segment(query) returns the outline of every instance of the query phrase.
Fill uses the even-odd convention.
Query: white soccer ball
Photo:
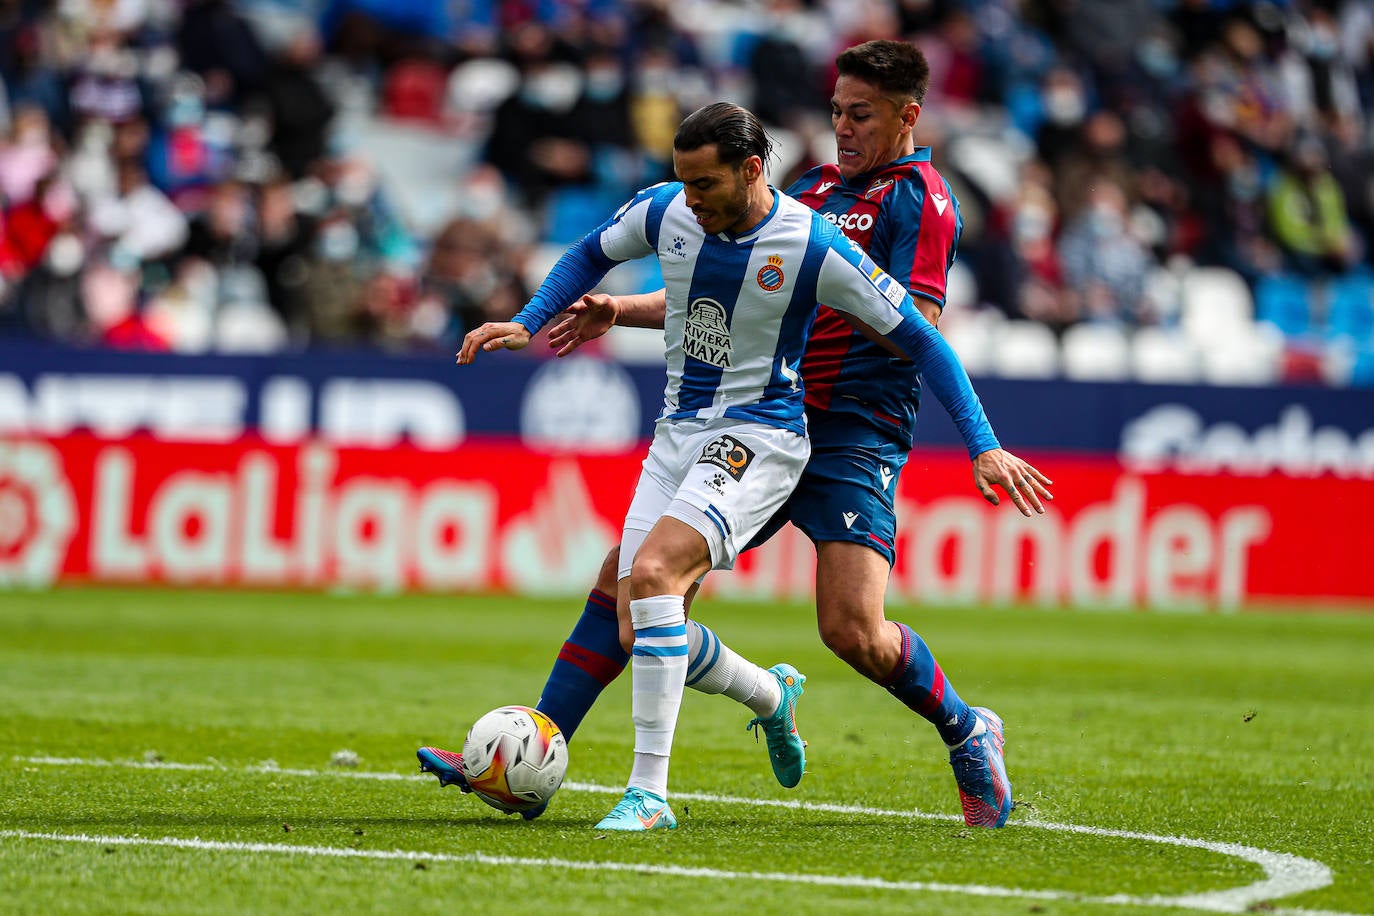
[[[532,708],[512,704],[492,710],[477,720],[467,734],[463,749],[463,770],[471,788],[487,804],[506,813],[523,812],[548,802],[563,782],[568,762],[567,742],[557,726],[549,717]]]

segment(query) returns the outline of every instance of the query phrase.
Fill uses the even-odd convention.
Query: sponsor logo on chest
[[[723,369],[731,368],[732,341],[724,307],[714,299],[701,296],[690,304],[684,329],[683,350],[687,356]]]

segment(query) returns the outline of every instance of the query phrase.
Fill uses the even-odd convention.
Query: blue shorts
[[[744,549],[758,547],[790,521],[814,542],[840,541],[860,544],[881,553],[891,566],[895,559],[896,516],[894,503],[898,477],[908,458],[909,448],[878,434],[872,427],[843,422],[813,423],[810,433],[812,452],[798,485],[782,508],[771,518]]]

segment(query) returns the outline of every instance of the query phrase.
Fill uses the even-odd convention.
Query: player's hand
[[[973,461],[973,470],[975,485],[985,499],[994,506],[1001,503],[992,485],[1001,486],[1022,514],[1029,517],[1034,513],[1043,514],[1045,510],[1042,501],[1053,500],[1053,495],[1048,488],[1053,482],[1033,466],[1009,452],[999,448],[979,454]]]
[[[582,345],[603,335],[615,325],[618,314],[618,304],[615,297],[602,293],[584,294],[581,299],[569,306],[565,313],[566,317],[550,329],[548,341],[550,348],[555,350],[556,357],[564,357]]]
[[[479,350],[490,351],[499,349],[518,350],[523,348],[530,342],[531,336],[526,326],[516,322],[487,322],[465,335],[462,345],[456,357],[457,364],[466,365],[473,362]]]

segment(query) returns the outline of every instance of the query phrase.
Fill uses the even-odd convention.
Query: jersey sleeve
[[[640,191],[607,220],[570,247],[559,259],[529,301],[512,320],[525,326],[532,334],[536,333],[556,315],[596,286],[615,264],[652,254],[656,246],[651,236],[656,237],[655,215],[660,217],[666,202],[663,198],[666,185],[657,185]]]
[[[943,307],[946,295],[948,270],[952,264],[963,229],[962,217],[957,200],[941,176],[925,163],[916,167],[920,175],[898,182],[892,193],[883,199],[869,249],[874,260],[885,265],[888,273],[913,295],[929,300]]]
[[[819,270],[817,297],[832,308],[854,315],[896,343],[916,365],[927,385],[946,409],[965,442],[970,458],[1000,446],[967,374],[957,356],[941,334],[920,314],[907,290],[892,277],[883,271],[856,245],[838,234]]]

